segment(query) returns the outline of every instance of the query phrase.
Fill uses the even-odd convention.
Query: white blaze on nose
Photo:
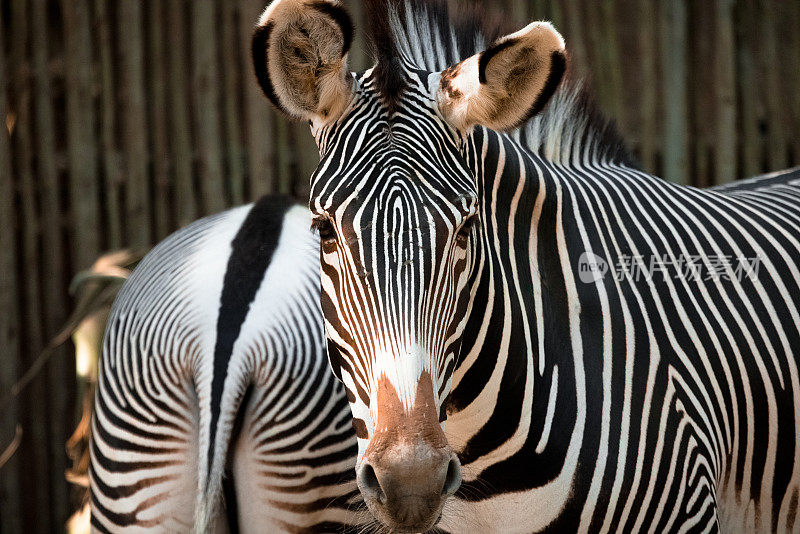
[[[375,355],[372,374],[371,401],[371,413],[377,409],[375,398],[377,391],[377,381],[382,376],[386,377],[395,389],[404,409],[409,412],[414,404],[418,383],[422,373],[426,370],[431,376],[435,376],[431,371],[431,356],[428,351],[418,345],[414,344],[405,351],[391,352],[380,352]],[[372,421],[377,421],[376,413],[372,413]],[[433,392],[436,396],[436,387]]]

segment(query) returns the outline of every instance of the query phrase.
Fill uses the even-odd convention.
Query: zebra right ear
[[[353,86],[347,67],[347,55],[353,38],[353,24],[347,12],[338,0],[275,0],[266,8],[259,21],[252,39],[252,55],[257,79],[265,94],[276,108],[292,117],[305,120],[334,120],[338,117],[352,98]]]

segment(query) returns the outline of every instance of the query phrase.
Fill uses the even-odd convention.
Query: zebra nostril
[[[373,466],[368,463],[366,463],[359,471],[357,478],[357,484],[366,498],[371,498],[383,504],[386,502],[386,496],[380,484]]]
[[[457,457],[453,455],[450,460],[448,466],[443,487],[441,492],[442,496],[447,497],[452,496],[457,491],[461,484],[462,480],[461,468],[460,463]]]

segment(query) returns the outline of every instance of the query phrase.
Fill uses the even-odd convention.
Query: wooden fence
[[[122,247],[148,247],[177,228],[201,216],[277,191],[303,197],[318,156],[305,124],[289,124],[269,108],[250,73],[249,32],[267,0],[0,0],[0,399],[9,391],[64,321],[71,304],[66,285],[74,273],[89,266],[101,252]],[[685,183],[704,186],[798,164],[800,147],[800,2],[772,0],[561,0],[485,0],[519,23],[535,18],[551,19],[563,33],[579,72],[590,72],[601,108],[616,119],[645,169]],[[79,417],[74,362],[70,348],[63,348],[20,396],[0,413],[0,456],[17,435],[21,445],[0,470],[0,529],[2,533],[58,531],[75,503],[63,476],[69,464],[64,443]],[[348,1],[358,28],[368,25],[357,2]],[[358,43],[352,55],[355,69],[368,63]]]

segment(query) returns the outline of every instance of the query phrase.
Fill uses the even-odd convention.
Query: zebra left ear
[[[561,80],[566,69],[564,41],[560,34],[547,22],[535,22],[517,32],[501,38],[486,50],[442,71],[438,91],[436,96],[440,112],[456,128],[465,129],[478,124],[499,131],[513,129],[540,112],[552,96]]]

